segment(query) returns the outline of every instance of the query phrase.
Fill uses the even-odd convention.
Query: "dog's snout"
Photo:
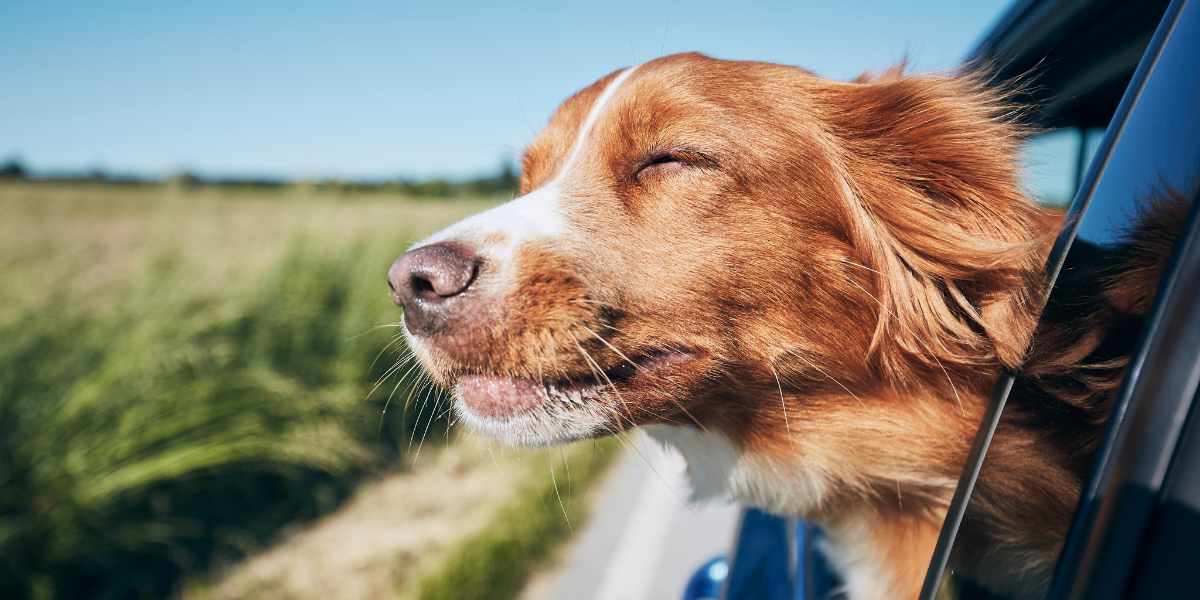
[[[435,302],[440,298],[448,298],[465,292],[473,280],[478,266],[478,259],[456,247],[443,244],[436,244],[412,250],[401,256],[393,265],[389,273],[389,281],[394,291],[409,290],[412,294],[425,300]]]
[[[428,334],[442,328],[458,300],[467,292],[477,275],[481,261],[477,256],[459,247],[446,244],[434,244],[409,251],[396,260],[389,271],[388,280],[396,304],[404,309],[406,323],[411,331]]]

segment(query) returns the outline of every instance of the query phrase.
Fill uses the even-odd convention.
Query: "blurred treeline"
[[[400,311],[390,302],[383,274],[408,243],[490,202],[413,203],[396,196],[347,203],[345,197],[306,193],[291,201],[264,201],[205,188],[62,185],[0,181],[0,598],[163,598],[173,593],[183,575],[240,557],[270,541],[284,523],[315,517],[337,505],[366,473],[407,463],[422,441],[444,439],[446,406],[432,389],[414,389],[416,374],[403,368],[386,375],[406,354],[395,326]],[[387,381],[368,398],[373,382]]]
[[[302,185],[324,192],[353,193],[383,193],[418,198],[494,197],[508,200],[518,194],[519,175],[511,164],[505,163],[496,174],[458,180],[450,180],[442,178],[422,179],[400,178],[382,181],[354,181],[326,180],[298,182]],[[62,175],[33,175],[18,159],[10,159],[0,165],[0,180],[34,179],[50,183],[114,183],[126,185],[159,185],[161,180],[147,179],[132,175],[114,174],[98,170]],[[252,178],[208,178],[189,172],[181,172],[171,176],[167,181],[185,187],[209,187],[251,189],[279,189],[298,184],[280,179]]]

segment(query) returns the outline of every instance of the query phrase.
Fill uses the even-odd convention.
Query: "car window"
[[[1090,438],[1076,434],[1084,421],[1122,414],[1132,388],[1131,365],[1138,365],[1140,331],[1149,306],[1134,310],[1113,297],[1117,273],[1139,261],[1140,241],[1157,235],[1168,248],[1176,232],[1200,186],[1200,78],[1195,76],[1200,37],[1200,6],[1184,7],[1180,2],[1169,11],[1132,84],[1090,165],[1057,248],[1061,254],[1061,270],[1033,342],[1029,370],[1002,381],[992,408],[1001,407],[992,438],[977,446],[983,458],[977,477],[955,501],[964,501],[961,524],[948,534],[950,543],[940,545],[926,590],[937,577],[939,561],[948,565],[941,580],[939,598],[1041,598],[1047,594],[1068,529],[1085,527],[1089,509],[1076,510],[1076,500],[1082,497],[1085,506],[1098,495],[1096,469],[1111,450],[1116,416]],[[1073,459],[1086,478],[1065,487],[1083,490],[1067,500],[1050,494],[1031,494],[1015,505],[1011,503],[1014,472],[1032,477],[1054,472],[1047,463]],[[1063,190],[1062,157],[1071,147],[1087,149],[1088,133],[1076,132],[1074,141],[1065,134],[1048,134],[1037,141],[1051,153],[1043,178],[1030,186],[1045,192],[1044,201],[1053,204],[1055,190]],[[1053,364],[1053,357],[1040,356],[1039,335],[1094,337],[1090,352],[1068,369],[1038,368],[1038,359]],[[1044,535],[1037,538],[1006,533],[1004,522],[1021,518],[1045,518]],[[1023,556],[1025,569],[1018,573],[996,570],[995,565],[1014,556]],[[1162,271],[1146,268],[1140,284],[1153,291]],[[1089,318],[1095,309],[1111,313],[1109,321]],[[1052,256],[1050,273],[1054,276],[1059,256]],[[958,509],[952,505],[948,528]],[[1057,170],[1047,167],[1058,160]]]
[[[1025,145],[1024,168],[1025,178],[1023,183],[1033,197],[1045,206],[1065,209],[1070,205],[1105,132],[1105,127],[1070,127],[1046,131],[1035,136]]]

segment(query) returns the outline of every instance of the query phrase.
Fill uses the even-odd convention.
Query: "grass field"
[[[381,410],[393,388],[403,404],[412,379],[395,379],[364,402],[370,387],[398,358],[396,345],[375,360],[394,334],[399,312],[390,300],[384,277],[392,261],[413,241],[458,218],[495,204],[487,199],[414,200],[377,193],[342,194],[299,187],[262,191],[175,186],[127,186],[13,182],[0,184],[0,598],[158,598],[173,593],[181,576],[241,556],[269,542],[282,524],[323,514],[345,498],[366,473],[416,452],[421,438],[441,439],[435,396],[417,397],[407,410]]]

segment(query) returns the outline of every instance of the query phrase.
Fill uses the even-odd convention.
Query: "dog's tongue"
[[[531,410],[538,404],[541,392],[536,384],[528,379],[495,375],[464,375],[458,380],[457,391],[462,401],[474,412],[494,418],[504,418]]]

